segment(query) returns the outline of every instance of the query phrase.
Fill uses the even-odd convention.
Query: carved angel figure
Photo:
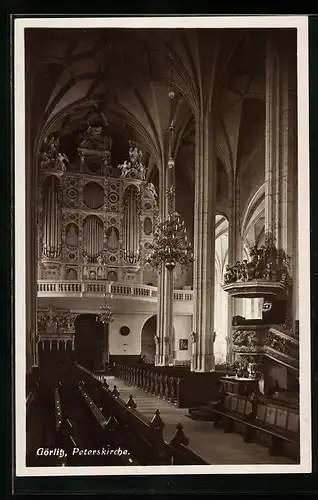
[[[150,182],[151,183],[147,183],[146,190],[146,195],[152,198],[154,198],[158,196],[155,188],[154,184]]]
[[[59,151],[59,138],[54,136],[52,136],[48,141],[47,137],[43,142],[47,144],[46,149],[47,154],[52,158],[50,159],[57,158]]]
[[[70,163],[69,162],[67,155],[64,153],[60,153],[59,151],[57,158],[57,163],[59,163],[62,169],[65,170],[66,168],[66,164]]]
[[[146,173],[146,169],[144,165],[141,163],[139,163],[139,169],[138,169],[140,177],[141,180],[145,180]]]
[[[118,165],[118,167],[121,171],[121,177],[126,177],[127,174],[130,168],[130,164],[129,164],[126,159],[123,164]]]
[[[66,168],[66,163],[70,163],[66,154],[59,151],[59,138],[56,136],[52,136],[51,138],[45,137],[43,144],[43,150],[40,156],[41,162],[41,167],[46,168],[54,164],[63,170],[67,169]]]
[[[133,148],[134,147],[130,147],[129,152],[129,157],[132,164],[136,163],[141,161],[142,157],[142,153],[140,150],[138,151],[137,147]]]

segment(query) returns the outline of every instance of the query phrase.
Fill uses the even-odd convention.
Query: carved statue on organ
[[[154,198],[158,196],[154,185],[151,181],[150,183],[147,184],[145,192],[146,196],[151,197],[149,198]]]
[[[100,125],[89,125],[80,143],[79,147],[84,149],[106,151],[111,151],[112,143],[112,138],[106,135],[103,131],[103,127]]]
[[[41,168],[59,167],[63,172],[66,168],[66,166],[69,162],[68,158],[66,154],[59,151],[59,138],[53,135],[50,138],[46,137],[43,142],[43,150],[40,156],[41,164]]]
[[[135,147],[131,146],[129,150],[129,161],[125,160],[122,164],[119,164],[117,168],[121,170],[121,177],[133,178],[141,180],[145,180],[146,174],[146,167],[141,163],[142,156],[142,152]]]

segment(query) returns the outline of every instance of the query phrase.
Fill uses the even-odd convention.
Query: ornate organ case
[[[120,168],[111,168],[98,151],[81,149],[81,160],[77,168],[62,162],[53,161],[41,169],[40,183],[39,234],[39,245],[38,249],[39,259],[38,278],[45,280],[69,280],[74,281],[106,279],[110,281],[143,283],[143,271],[147,246],[152,242],[154,222],[157,212],[156,197],[149,184],[144,179],[146,175],[138,176],[136,168],[137,164],[143,167],[140,161],[141,153],[130,148],[130,159],[120,173]]]

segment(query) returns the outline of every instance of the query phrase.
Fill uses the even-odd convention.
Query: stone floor
[[[159,409],[161,417],[165,424],[164,433],[164,437],[166,441],[170,441],[174,435],[177,423],[181,422],[185,434],[189,440],[189,448],[206,461],[211,464],[217,465],[232,464],[291,464],[296,463],[289,459],[284,457],[273,457],[268,454],[268,449],[260,444],[254,443],[245,443],[241,435],[233,433],[224,433],[222,429],[214,427],[212,422],[199,421],[190,419],[187,415],[187,409],[182,409],[178,408],[172,404],[163,400],[156,396],[151,395],[135,387],[129,386],[112,376],[108,376],[107,381],[111,389],[116,385],[122,399],[126,402],[131,394],[137,405],[137,410],[151,420],[157,408]]]

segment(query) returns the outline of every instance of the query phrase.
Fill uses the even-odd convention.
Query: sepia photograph
[[[309,188],[307,21],[305,17],[215,18],[75,19],[37,18],[15,19],[14,55],[15,161],[15,366],[16,458],[17,476],[197,473],[311,472],[310,369]]]

